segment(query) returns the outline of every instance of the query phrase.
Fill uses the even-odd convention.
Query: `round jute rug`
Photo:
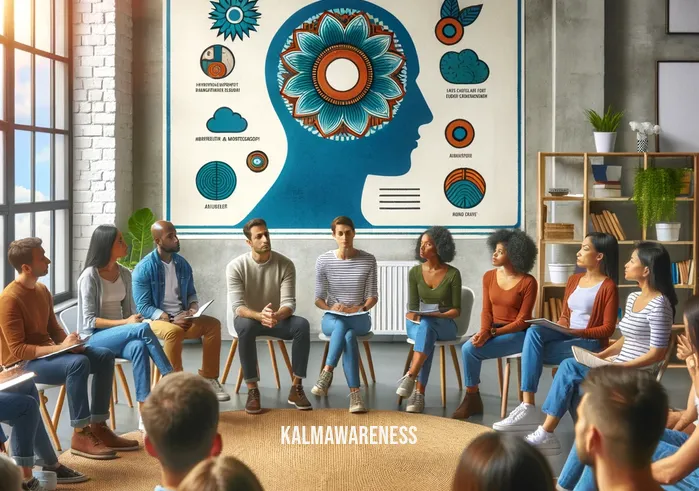
[[[224,444],[223,454],[235,456],[247,464],[257,475],[266,491],[345,490],[363,490],[449,489],[460,454],[469,442],[489,429],[483,426],[444,418],[393,411],[372,411],[363,415],[352,415],[343,409],[329,409],[304,412],[292,409],[280,409],[253,416],[241,411],[221,413],[219,428]],[[159,464],[143,450],[120,453],[118,459],[110,461],[96,461],[74,456],[67,452],[60,457],[60,461],[91,476],[91,480],[81,484],[61,486],[61,490],[100,491],[151,491],[159,481]],[[142,440],[139,432],[132,432],[127,437]],[[346,444],[340,443],[344,431]]]

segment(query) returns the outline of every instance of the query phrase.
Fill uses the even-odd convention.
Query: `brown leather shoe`
[[[302,384],[297,385],[292,385],[289,395],[288,399],[288,403],[296,406],[297,409],[304,410],[313,410],[310,402],[306,397]]]
[[[248,391],[248,395],[246,403],[245,408],[246,413],[251,414],[258,414],[262,411],[261,407],[260,398],[260,392],[258,388],[249,388]]]
[[[100,423],[94,423],[90,425],[92,432],[104,443],[106,447],[116,451],[130,451],[139,449],[139,442],[135,440],[126,439],[118,436],[109,428],[105,422]]]
[[[470,416],[483,414],[483,404],[479,391],[472,393],[466,393],[462,402],[453,414],[451,418],[458,419],[468,419]]]
[[[79,431],[74,431],[71,441],[71,453],[80,456],[91,459],[102,460],[107,460],[116,458],[116,452],[105,445],[91,430],[89,426]]]

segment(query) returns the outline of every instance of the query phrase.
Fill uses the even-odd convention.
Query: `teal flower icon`
[[[224,35],[224,40],[230,37],[233,41],[238,36],[242,41],[244,34],[249,37],[251,31],[256,31],[255,26],[257,26],[260,14],[257,10],[256,5],[258,0],[220,0],[216,1],[211,1],[213,8],[208,17],[215,21],[211,28],[213,30],[219,29],[218,36]]]
[[[405,94],[407,72],[404,54],[393,32],[381,23],[364,13],[348,9],[339,9],[325,12],[311,19],[295,30],[281,55],[279,79],[280,91],[293,117],[310,130],[322,137],[343,140],[360,138],[371,134],[392,120]]]

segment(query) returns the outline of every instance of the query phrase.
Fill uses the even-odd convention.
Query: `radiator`
[[[377,335],[406,335],[405,317],[408,301],[408,271],[418,263],[411,261],[378,261],[378,303],[371,313],[372,317],[373,332]]]

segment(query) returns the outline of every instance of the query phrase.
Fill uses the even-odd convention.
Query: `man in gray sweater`
[[[232,323],[239,340],[239,355],[245,381],[248,388],[248,396],[245,409],[250,414],[261,413],[260,394],[257,384],[259,377],[257,366],[256,337],[261,336],[270,336],[292,341],[292,357],[293,381],[287,402],[302,410],[313,409],[303,390],[302,380],[306,375],[310,346],[310,328],[307,320],[295,315],[295,268],[293,262],[285,256],[271,250],[271,244],[266,222],[258,218],[250,221],[243,228],[247,244],[251,247],[251,251],[232,260],[226,267],[229,329]]]

